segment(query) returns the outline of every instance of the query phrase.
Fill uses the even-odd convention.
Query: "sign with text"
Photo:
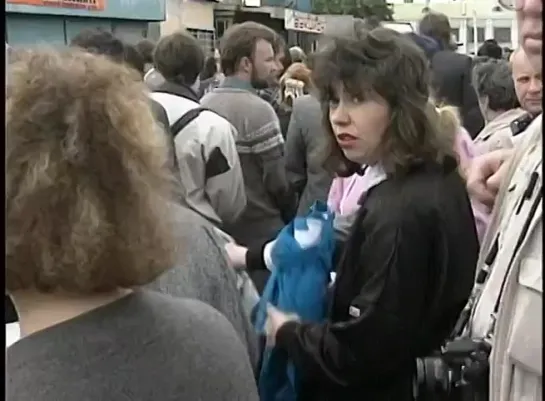
[[[48,7],[69,8],[83,9],[103,11],[105,8],[105,4],[106,0],[7,0],[7,3],[24,5]]]
[[[284,19],[285,25],[285,29],[290,30],[309,33],[320,34],[324,31],[326,23],[325,16],[312,14],[289,9],[286,9]]]

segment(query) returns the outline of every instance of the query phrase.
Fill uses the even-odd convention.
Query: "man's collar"
[[[176,83],[169,81],[164,82],[156,91],[157,92],[169,93],[170,94],[186,98],[187,99],[192,100],[198,103],[201,101],[198,96],[192,88],[186,85]]]
[[[239,78],[234,76],[228,76],[227,78],[226,76],[220,86],[222,88],[232,88],[250,91],[251,92],[256,93],[256,89],[252,86],[250,82]]]

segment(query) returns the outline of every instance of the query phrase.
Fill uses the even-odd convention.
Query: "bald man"
[[[542,73],[534,68],[523,49],[520,48],[511,55],[510,60],[513,79],[517,96],[522,108],[533,116],[539,115],[542,111]]]
[[[543,226],[542,115],[537,115],[524,132],[525,137],[511,152],[504,150],[489,153],[472,161],[472,166],[467,175],[468,188],[474,195],[477,188],[495,203],[487,232],[481,244],[476,285],[470,304],[472,308],[468,334],[475,339],[485,338],[487,343],[492,345],[488,383],[489,394],[483,398],[489,401],[535,401],[542,399],[543,311]],[[519,85],[518,94],[523,107],[541,111],[537,106],[537,98],[541,99],[542,43],[542,0],[500,0],[500,4],[509,10],[514,11],[518,25],[519,41],[523,50],[513,56],[513,74],[515,82]]]

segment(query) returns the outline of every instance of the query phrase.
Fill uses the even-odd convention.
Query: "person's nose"
[[[529,91],[531,93],[538,93],[542,91],[542,81],[536,78],[532,78],[530,82]]]
[[[330,121],[333,126],[343,127],[350,124],[350,116],[346,107],[341,101],[336,107],[330,109]]]

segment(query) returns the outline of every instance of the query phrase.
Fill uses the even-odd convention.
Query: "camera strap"
[[[476,311],[476,307],[482,294],[484,288],[490,276],[492,267],[499,252],[499,238],[500,234],[498,232],[488,252],[484,261],[484,265],[477,274],[475,286],[469,300],[461,314],[451,334],[451,339],[463,334],[467,334]],[[514,260],[517,255],[519,250],[522,245],[530,226],[532,220],[542,199],[542,188],[540,185],[538,194],[532,205],[518,238],[507,270],[503,278],[499,293],[492,313],[492,322],[491,327],[487,332],[487,337],[491,334],[495,327],[495,317],[498,311],[508,277]],[[536,170],[543,164],[539,161],[532,174],[527,187],[516,205],[518,215],[524,202],[530,199],[536,186],[539,176]]]
[[[509,262],[508,268],[503,278],[500,290],[497,296],[493,311],[491,315],[492,321],[486,337],[490,337],[494,333],[498,313],[503,295],[505,291],[508,278],[515,263],[514,262],[527,236],[531,223],[535,216],[539,206],[542,202],[543,195],[541,186],[539,188],[539,192],[534,201],[529,212],[517,241]]]

